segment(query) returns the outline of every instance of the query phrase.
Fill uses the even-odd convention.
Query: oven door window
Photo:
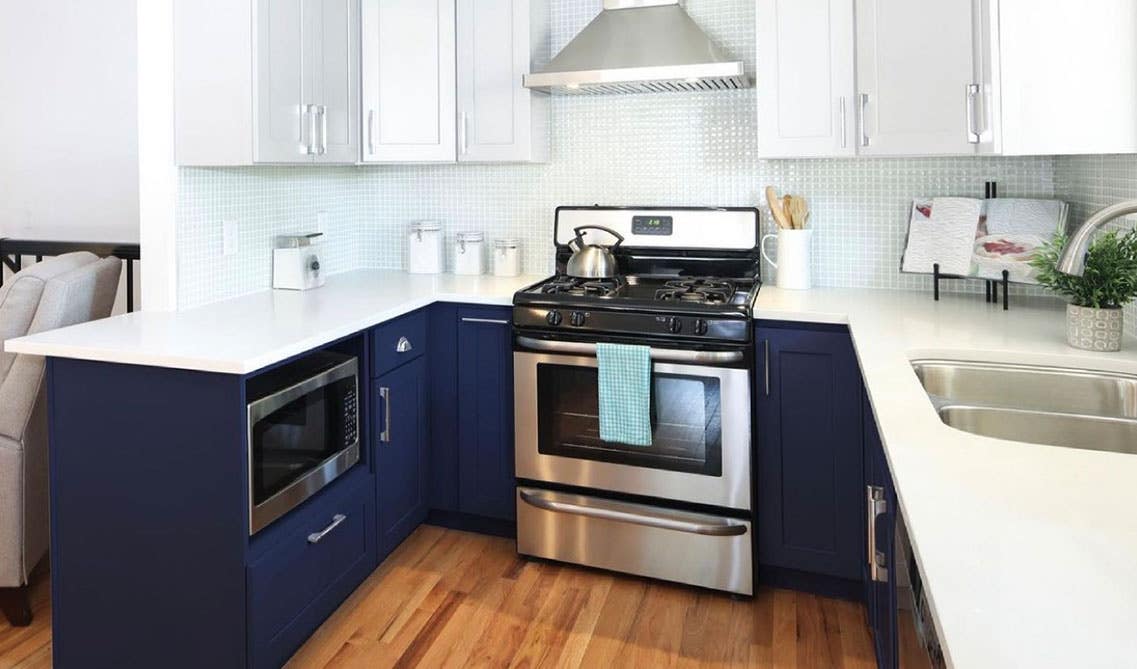
[[[258,505],[354,443],[354,435],[348,433],[346,422],[354,422],[354,410],[349,418],[344,414],[355,404],[348,399],[355,395],[355,378],[345,378],[314,390],[273,411],[255,423],[252,430],[251,461],[253,504]]]
[[[718,377],[678,374],[653,373],[651,405],[652,445],[647,447],[608,442],[601,439],[599,427],[598,375],[596,367],[539,364],[537,368],[538,451],[542,454],[713,476],[722,476],[722,446],[721,385]]]

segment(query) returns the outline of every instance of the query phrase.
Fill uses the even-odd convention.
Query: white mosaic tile
[[[754,206],[767,183],[808,197],[814,213],[816,282],[823,286],[929,289],[930,278],[899,274],[909,203],[913,197],[950,195],[981,196],[984,180],[998,180],[1002,196],[1053,197],[1055,190],[1055,158],[983,158],[760,160],[756,152],[755,89],[722,93],[554,97],[550,162],[542,165],[441,165],[311,168],[181,169],[178,225],[180,306],[187,307],[269,287],[272,236],[310,229],[320,208],[330,212],[328,265],[334,272],[358,267],[401,268],[404,262],[404,229],[414,220],[441,219],[450,240],[458,230],[484,230],[488,239],[508,236],[522,239],[525,272],[544,273],[552,269],[552,210],[562,204]],[[749,0],[687,0],[683,5],[724,49],[744,59],[754,69],[754,3]],[[601,0],[552,0],[552,35],[543,55],[555,53],[600,10]],[[240,252],[221,258],[221,218],[232,215],[241,220]],[[946,283],[945,290],[982,291],[981,282]]]

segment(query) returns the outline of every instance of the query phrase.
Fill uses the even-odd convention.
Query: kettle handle
[[[618,247],[626,240],[623,236],[611,229],[597,225],[585,225],[574,228],[575,237],[574,241],[578,243],[578,249],[584,247],[582,230],[593,229],[604,231],[617,239],[617,242],[610,247],[612,250]]]

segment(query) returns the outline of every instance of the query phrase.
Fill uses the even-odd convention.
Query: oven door
[[[255,533],[307,499],[359,461],[358,418],[358,360],[354,359],[248,405],[250,535]]]
[[[742,351],[701,352],[652,348],[652,445],[645,447],[603,441],[599,434],[598,371],[594,344],[519,338],[514,357],[515,379],[515,461],[517,478],[742,510],[751,509],[750,476],[751,410],[749,369],[715,365],[745,360]],[[534,351],[534,347],[553,350]]]

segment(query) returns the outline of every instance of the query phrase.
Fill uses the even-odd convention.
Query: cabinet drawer
[[[251,665],[257,667],[279,667],[375,566],[375,555],[373,478],[367,476],[360,483],[349,488],[334,489],[314,503],[297,511],[300,515],[291,530],[247,568],[248,625]]]
[[[425,352],[427,345],[426,335],[427,329],[426,311],[420,310],[375,327],[372,331],[372,378],[377,377],[403,364],[420,356]]]

